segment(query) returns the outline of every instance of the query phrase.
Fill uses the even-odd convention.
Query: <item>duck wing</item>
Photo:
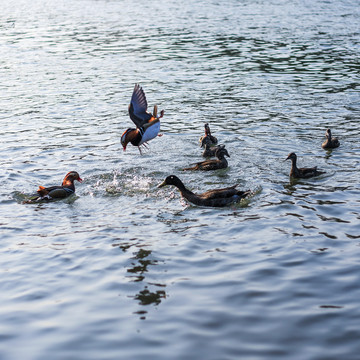
[[[148,106],[145,94],[142,88],[137,84],[135,84],[131,100],[129,107],[129,115],[131,119],[138,128],[142,127],[146,123],[152,118],[152,115],[149,113],[147,111]]]
[[[317,166],[310,168],[300,168],[299,171],[304,178],[308,177],[312,177],[317,175],[321,173],[317,171]]]
[[[210,190],[198,195],[198,197],[202,198],[203,199],[209,199],[230,198],[234,196],[235,195],[239,195],[239,193],[243,193],[235,188],[239,184],[237,184],[230,187],[219,189]]]
[[[336,138],[331,139],[333,140],[333,145],[332,143],[333,147],[339,147],[340,145],[340,143],[338,139]]]
[[[182,169],[185,171],[192,170],[199,170],[201,167],[206,161],[204,161],[195,163],[192,164],[193,166],[186,168]]]
[[[206,165],[201,167],[201,170],[208,171],[214,170],[223,169],[227,167],[227,164],[225,164],[222,162],[216,159],[214,163],[206,164]]]
[[[43,197],[47,196],[53,199],[65,198],[74,192],[70,189],[62,186],[57,186],[47,187],[39,186],[39,188],[37,192],[39,196]]]
[[[186,168],[182,169],[185,171],[190,170],[215,170],[220,168],[220,165],[218,164],[222,163],[218,160],[206,160],[201,162],[196,163],[195,162],[193,167]]]
[[[39,186],[39,189],[37,191],[38,194],[43,197],[49,194],[49,192],[55,190],[59,188],[61,188],[61,186],[53,186],[49,187]]]

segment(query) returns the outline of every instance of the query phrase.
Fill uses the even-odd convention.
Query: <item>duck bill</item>
[[[166,180],[164,180],[159,186],[158,184],[158,188],[161,188],[167,185],[166,182]]]
[[[83,182],[83,179],[79,177],[77,180],[81,183]]]

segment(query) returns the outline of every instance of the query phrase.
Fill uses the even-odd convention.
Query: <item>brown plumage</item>
[[[214,157],[216,153],[216,151],[222,146],[220,145],[212,146],[208,143],[206,142],[204,146],[201,146],[205,148],[202,155],[206,158],[210,157]]]
[[[288,155],[288,156],[285,160],[291,159],[292,164],[290,172],[290,177],[299,178],[308,178],[318,176],[325,173],[317,170],[317,167],[307,168],[297,168],[296,161],[297,163],[297,155],[293,152]]]
[[[195,166],[183,169],[184,170],[200,170],[207,171],[221,169],[227,168],[228,164],[228,162],[225,157],[225,156],[230,157],[230,156],[224,145],[222,145],[216,150],[215,154],[218,159],[216,160],[207,160],[200,162],[196,163]]]
[[[322,148],[325,149],[331,149],[336,148],[340,146],[340,143],[338,139],[336,138],[332,138],[331,130],[328,128],[326,131],[325,135],[327,139],[322,143]]]
[[[208,123],[205,123],[204,128],[205,129],[205,133],[204,135],[200,137],[199,142],[200,142],[200,146],[203,147],[207,144],[211,146],[212,145],[216,145],[218,141],[216,137],[211,134],[210,128]]]
[[[169,175],[159,187],[163,187],[167,185],[171,185],[176,186],[179,190],[182,196],[190,202],[196,205],[202,206],[219,207],[223,207],[233,203],[237,203],[237,202],[251,194],[251,190],[243,191],[236,189],[237,184],[230,187],[219,189],[210,190],[205,192],[201,194],[196,194],[189,190],[185,186],[182,182],[178,177],[174,175]]]

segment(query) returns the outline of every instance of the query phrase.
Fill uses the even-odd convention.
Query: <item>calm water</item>
[[[28,0],[3,3],[0,18],[0,70],[1,164],[0,215],[1,231],[0,254],[0,359],[208,359],[359,359],[360,350],[360,187],[359,183],[360,79],[360,7],[358,1],[258,1],[252,0],[204,1],[52,1]],[[119,135],[132,124],[126,111],[135,82],[142,84],[151,108],[156,102],[165,112],[161,138],[153,139],[143,157],[132,145],[123,153]],[[236,184],[258,192],[248,203],[221,209],[188,206],[174,187],[158,189],[157,185],[168,175],[177,174],[194,192]],[[231,155],[228,169],[207,174],[184,172],[180,169],[202,159],[198,141],[206,121]],[[63,201],[33,205],[21,203],[40,186],[60,184],[66,172],[76,169],[85,180],[77,186],[76,196]],[[289,182],[290,163],[283,161],[291,150],[298,154],[300,166],[319,166],[327,174],[316,179]],[[340,138],[341,148],[324,152],[321,146],[327,126]]]

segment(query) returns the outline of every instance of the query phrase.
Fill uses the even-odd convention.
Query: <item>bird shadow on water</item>
[[[166,284],[162,283],[147,281],[147,275],[154,266],[158,265],[161,261],[154,258],[153,251],[147,248],[148,246],[135,239],[130,239],[132,242],[124,242],[111,244],[113,247],[121,249],[123,252],[127,252],[131,249],[136,248],[132,254],[130,266],[127,267],[126,271],[128,275],[124,276],[131,282],[141,285],[135,295],[128,295],[128,297],[138,301],[139,306],[141,307],[140,310],[134,312],[134,314],[139,315],[141,320],[145,320],[148,312],[145,308],[151,305],[157,306],[163,301],[161,300],[168,298],[165,290]]]
[[[311,188],[315,190],[316,189],[321,185],[323,187],[322,182],[334,175],[334,172],[330,173],[326,173],[321,175],[314,178],[305,179],[301,179],[290,177],[289,178],[289,182],[283,184],[284,189],[288,191],[289,194],[293,194],[300,186]]]

